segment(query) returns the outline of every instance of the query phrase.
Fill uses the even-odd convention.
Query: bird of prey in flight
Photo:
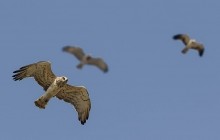
[[[35,101],[35,105],[42,109],[45,109],[45,107],[51,98],[55,96],[59,99],[64,101],[73,105],[78,113],[78,120],[83,124],[88,120],[90,108],[91,108],[91,104],[90,100],[89,95],[86,88],[82,86],[74,86],[67,84],[68,78],[64,76],[59,77],[55,76],[51,69],[51,63],[48,61],[39,61],[39,62],[31,64],[24,66],[17,70],[12,73],[16,73],[12,76],[15,81],[24,79],[25,78],[29,77],[33,77],[39,85],[43,88],[45,92],[39,99]]]
[[[82,49],[82,48],[74,46],[64,46],[63,49],[64,52],[67,52],[75,56],[80,62],[77,66],[77,68],[82,69],[82,68],[85,64],[92,65],[96,66],[97,67],[105,73],[108,72],[108,66],[104,61],[102,58],[97,58],[93,57],[90,55],[85,54],[83,50]]]
[[[181,40],[184,44],[185,46],[183,50],[182,51],[183,54],[187,53],[188,50],[191,49],[197,50],[200,57],[203,56],[205,48],[204,50],[204,48],[203,44],[199,43],[194,39],[190,39],[190,37],[186,34],[176,34],[178,35],[174,35],[173,38],[175,40]]]

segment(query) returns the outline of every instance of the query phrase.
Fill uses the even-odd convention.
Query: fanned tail
[[[183,54],[186,54],[188,52],[189,48],[185,47],[182,51]]]

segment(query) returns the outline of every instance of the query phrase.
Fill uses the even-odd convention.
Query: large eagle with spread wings
[[[89,114],[91,108],[91,104],[90,100],[89,95],[86,88],[82,86],[74,86],[67,84],[68,78],[64,76],[58,77],[52,72],[51,67],[51,63],[47,61],[41,61],[39,62],[27,65],[22,67],[18,70],[14,71],[15,74],[12,76],[15,81],[20,80],[24,79],[22,78],[32,77],[36,80],[39,85],[42,86],[45,91],[45,92],[39,99],[35,101],[35,105],[42,109],[44,109],[47,104],[51,98],[55,96],[59,99],[69,103],[73,105],[78,113],[78,120],[83,124],[88,120]]]
[[[187,53],[189,49],[193,49],[198,51],[199,55],[199,56],[203,56],[205,48],[204,50],[204,48],[203,44],[199,43],[194,39],[192,39],[186,34],[177,34],[173,36],[173,39],[176,40],[181,40],[184,44],[185,46],[182,51],[183,54]]]
[[[82,48],[74,46],[64,46],[63,49],[64,52],[67,52],[75,56],[80,62],[77,66],[77,68],[82,69],[82,68],[85,64],[92,65],[96,66],[97,67],[105,73],[108,72],[108,66],[104,61],[103,59],[98,57],[99,58],[92,57],[91,55],[85,54]]]

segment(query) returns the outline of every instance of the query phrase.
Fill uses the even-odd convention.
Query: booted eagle
[[[80,62],[77,66],[77,68],[81,69],[85,64],[92,65],[96,66],[97,67],[105,73],[108,72],[108,67],[107,65],[102,58],[95,58],[90,55],[86,55],[80,47],[70,46],[65,46],[64,48],[63,46],[63,51],[66,52],[67,52],[75,56]]]
[[[90,100],[89,95],[86,88],[81,86],[72,86],[67,84],[68,78],[63,76],[59,77],[55,76],[51,69],[51,63],[47,61],[41,61],[39,62],[27,65],[22,67],[18,70],[14,71],[15,75],[12,76],[15,81],[20,80],[24,78],[31,77],[33,77],[40,86],[42,86],[45,92],[39,99],[35,101],[35,105],[42,109],[45,109],[45,107],[51,98],[55,96],[59,99],[64,101],[73,105],[78,113],[78,118],[82,125],[83,124],[88,120],[90,108],[91,108],[91,104]]]
[[[174,35],[173,38],[175,40],[181,40],[185,45],[185,47],[182,51],[183,54],[188,53],[186,52],[190,49],[193,49],[198,51],[200,57],[203,56],[204,50],[205,50],[203,44],[196,42],[196,40],[194,39],[190,39],[190,37],[186,34],[176,34],[178,35]]]

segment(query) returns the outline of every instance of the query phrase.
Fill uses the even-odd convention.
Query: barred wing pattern
[[[73,86],[66,84],[62,89],[56,96],[59,99],[64,100],[64,101],[72,104],[75,108],[78,113],[78,120],[84,125],[88,119],[89,117],[89,113],[91,108],[91,104],[88,92],[86,88],[81,86]]]
[[[14,71],[15,75],[12,76],[15,81],[19,80],[23,80],[21,79],[29,77],[34,77],[34,78],[40,86],[42,86],[44,89],[46,91],[48,87],[49,87],[56,77],[52,71],[51,68],[51,63],[47,61],[39,61],[39,62],[27,65],[22,67],[18,70]]]

